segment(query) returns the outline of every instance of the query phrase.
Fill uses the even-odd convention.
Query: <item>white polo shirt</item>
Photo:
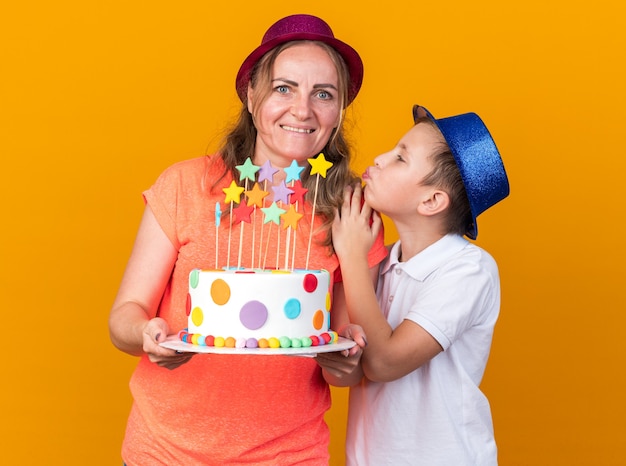
[[[380,383],[365,381],[351,389],[346,453],[348,465],[372,465],[477,466],[498,464],[489,402],[479,388],[488,358],[492,337],[500,306],[500,289],[497,265],[487,252],[458,235],[447,235],[406,262],[399,262],[400,243],[393,244],[388,257],[381,267],[377,295],[382,310],[391,326],[395,328],[406,318],[425,328],[440,344],[444,351],[418,369],[395,381]]]

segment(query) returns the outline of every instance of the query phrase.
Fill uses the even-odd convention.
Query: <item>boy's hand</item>
[[[380,231],[382,222],[378,213],[372,210],[370,206],[362,200],[362,189],[360,185],[346,187],[344,191],[344,200],[341,208],[336,211],[332,227],[333,246],[340,259],[345,258],[353,254],[366,257]]]

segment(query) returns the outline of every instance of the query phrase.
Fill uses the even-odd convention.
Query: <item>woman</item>
[[[167,169],[144,195],[146,208],[128,265],[111,311],[109,324],[111,339],[120,350],[141,357],[130,384],[134,400],[122,450],[123,460],[129,465],[176,464],[327,464],[329,433],[323,417],[330,404],[328,384],[347,385],[355,383],[363,375],[358,363],[364,340],[359,327],[349,326],[337,262],[330,245],[330,227],[335,209],[341,201],[344,187],[356,180],[349,169],[349,150],[342,131],[343,112],[356,96],[361,85],[363,69],[359,55],[350,46],[334,38],[331,28],[322,19],[307,15],[293,15],[280,20],[269,28],[260,44],[243,63],[236,78],[236,89],[243,104],[240,117],[218,154],[181,162]],[[269,162],[276,168],[286,168],[294,161],[302,167],[321,152],[334,164],[317,191],[315,225],[303,224],[300,242],[313,227],[314,236],[309,268],[329,270],[334,278],[332,328],[360,344],[346,355],[336,353],[310,358],[282,356],[214,355],[181,354],[159,346],[162,341],[186,326],[185,304],[190,270],[195,267],[213,267],[216,255],[225,258],[229,227],[215,228],[215,202],[223,199],[222,189],[239,178],[235,168],[249,157],[257,167]],[[381,235],[369,257],[373,270],[386,254]],[[315,179],[304,174],[301,182],[309,188],[305,210],[310,213]],[[297,247],[296,261],[303,259],[307,247]],[[285,174],[280,171],[272,178],[274,183],[280,183]],[[250,261],[249,251],[243,251],[243,261]]]

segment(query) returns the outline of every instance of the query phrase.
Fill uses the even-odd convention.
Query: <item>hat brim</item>
[[[306,40],[322,42],[329,45],[339,53],[346,63],[350,74],[347,101],[346,105],[349,105],[354,99],[358,93],[362,84],[363,76],[363,63],[358,53],[349,45],[337,39],[327,36],[315,33],[299,32],[294,32],[277,37],[262,44],[249,54],[242,64],[238,72],[236,79],[236,87],[237,93],[241,101],[245,103],[247,94],[247,89],[252,70],[256,64],[267,52],[284,43],[293,41]]]

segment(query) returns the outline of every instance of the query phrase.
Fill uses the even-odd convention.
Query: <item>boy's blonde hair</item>
[[[472,222],[472,215],[469,202],[459,168],[451,151],[442,134],[435,123],[430,118],[424,117],[416,120],[416,124],[426,124],[433,128],[441,138],[435,150],[429,157],[433,168],[422,180],[421,184],[425,186],[432,186],[443,190],[448,194],[450,201],[445,217],[445,233],[454,233],[464,236]]]

